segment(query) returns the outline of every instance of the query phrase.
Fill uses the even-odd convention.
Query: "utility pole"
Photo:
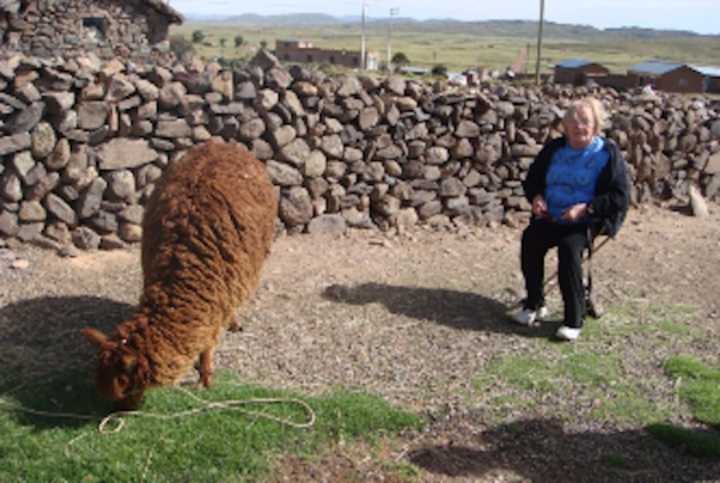
[[[543,28],[544,20],[545,0],[540,0],[540,16],[538,32],[537,53],[536,66],[535,77],[535,81],[536,85],[540,85],[540,69],[542,53],[542,44]]]
[[[366,41],[365,29],[366,19],[366,2],[367,1],[363,0],[361,9],[361,53],[360,66],[361,70],[365,70],[367,67]]]
[[[391,68],[391,47],[392,25],[392,17],[398,14],[399,8],[390,8],[389,13],[387,44],[387,71],[390,72]]]

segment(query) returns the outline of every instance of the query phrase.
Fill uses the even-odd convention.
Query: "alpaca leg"
[[[213,359],[214,347],[211,347],[200,354],[199,359],[199,367],[200,381],[204,387],[208,388],[211,383],[214,370],[213,365]]]

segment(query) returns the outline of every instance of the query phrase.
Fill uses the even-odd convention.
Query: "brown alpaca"
[[[277,210],[277,197],[263,165],[239,145],[211,142],[190,150],[182,159],[168,167],[147,203],[143,221],[142,262],[144,281],[140,305],[134,316],[118,325],[110,337],[92,328],[83,329],[83,334],[98,347],[97,391],[124,409],[136,408],[147,388],[175,383],[198,360],[201,383],[207,387],[211,384],[213,351],[222,330],[230,324],[236,307],[249,298],[257,287],[263,263],[270,250]]]

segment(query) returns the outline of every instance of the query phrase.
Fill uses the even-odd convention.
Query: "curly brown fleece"
[[[139,308],[134,316],[117,326],[110,339],[95,329],[83,329],[85,336],[99,346],[97,380],[99,392],[125,408],[137,406],[146,388],[174,383],[199,359],[201,381],[206,387],[211,383],[213,351],[222,330],[230,324],[235,309],[252,295],[258,284],[263,263],[270,250],[277,210],[277,196],[262,163],[239,145],[211,141],[193,149],[166,170],[147,203],[143,223],[142,258],[144,285]]]

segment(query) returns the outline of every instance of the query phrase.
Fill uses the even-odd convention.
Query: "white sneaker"
[[[556,337],[563,340],[569,341],[573,341],[577,339],[581,333],[581,329],[577,328],[573,328],[566,326],[561,326],[556,333]]]
[[[522,308],[515,312],[511,316],[513,321],[521,325],[529,326],[534,324],[536,320],[540,320],[544,318],[548,315],[548,309],[544,306],[542,306],[536,310]]]

